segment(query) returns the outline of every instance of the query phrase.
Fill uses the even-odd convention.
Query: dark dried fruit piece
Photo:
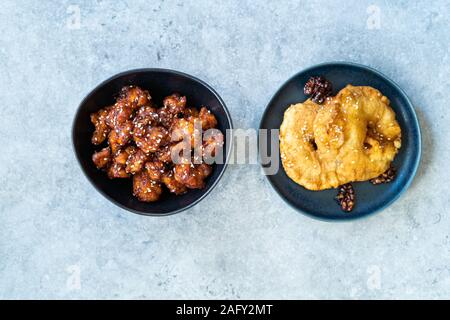
[[[328,96],[331,96],[332,90],[332,83],[322,76],[314,76],[309,78],[304,87],[304,91],[305,95],[310,96],[312,101],[319,104],[322,104]]]
[[[370,182],[375,185],[376,185],[384,183],[388,183],[394,180],[396,176],[396,169],[391,165],[388,170],[379,176],[370,180]]]
[[[335,199],[336,199],[340,206],[343,211],[349,212],[353,209],[355,202],[355,193],[353,187],[350,183],[348,183],[339,187],[339,191],[338,194]]]

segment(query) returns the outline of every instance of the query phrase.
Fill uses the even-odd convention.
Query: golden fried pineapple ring
[[[282,163],[287,174],[292,180],[310,190],[320,190],[337,187],[348,182],[369,180],[378,176],[387,170],[401,145],[401,130],[395,118],[395,114],[389,105],[389,100],[376,89],[365,86],[357,87],[349,85],[334,97],[329,99],[322,105],[316,104],[309,100],[289,107],[285,112],[283,122],[280,128],[280,148]]]

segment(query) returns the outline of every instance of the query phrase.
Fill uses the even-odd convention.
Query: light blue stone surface
[[[448,102],[450,67],[449,45],[450,5],[448,1],[228,1],[53,1],[3,0],[0,4],[0,298],[393,298],[450,298],[450,167],[450,107]],[[423,133],[423,161],[410,190],[388,209],[367,219],[346,223],[329,223],[313,220],[289,208],[271,188],[257,166],[230,166],[216,189],[202,202],[187,212],[164,218],[141,217],[120,209],[102,197],[84,177],[74,157],[70,139],[72,119],[80,101],[98,83],[121,71],[143,67],[159,67],[180,70],[201,78],[213,86],[225,101],[238,128],[256,128],[267,102],[281,84],[293,74],[314,64],[337,60],[358,62],[376,68],[397,82],[409,96],[416,107]]]

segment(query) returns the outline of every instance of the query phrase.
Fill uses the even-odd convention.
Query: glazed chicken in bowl
[[[224,171],[229,152],[226,134],[231,128],[231,120],[225,106],[219,96],[208,85],[190,76],[170,70],[144,69],[120,74],[103,83],[92,92],[82,103],[75,118],[73,129],[73,137],[74,147],[79,161],[88,178],[101,193],[118,205],[137,213],[158,215],[174,213],[186,209],[203,199],[217,183]]]

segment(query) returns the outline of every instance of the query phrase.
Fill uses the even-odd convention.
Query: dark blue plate
[[[342,211],[334,199],[337,193],[337,189],[332,189],[321,191],[310,191],[297,184],[287,176],[281,164],[278,152],[280,167],[276,174],[267,176],[272,186],[283,199],[293,207],[309,216],[325,220],[345,220],[363,217],[383,209],[395,201],[410,185],[416,173],[421,158],[421,135],[418,121],[413,107],[409,99],[399,86],[378,71],[365,66],[352,63],[337,62],[317,65],[307,69],[293,76],[278,90],[269,103],[263,115],[260,125],[260,129],[279,129],[283,119],[284,111],[292,104],[301,102],[307,99],[303,92],[304,85],[310,76],[322,75],[332,82],[334,95],[348,84],[371,86],[379,90],[390,99],[392,107],[396,114],[396,118],[402,129],[402,146],[393,163],[397,171],[397,177],[393,182],[375,186],[368,182],[353,183],[356,195],[356,203],[352,212],[346,213]],[[270,139],[267,136],[268,144]]]

